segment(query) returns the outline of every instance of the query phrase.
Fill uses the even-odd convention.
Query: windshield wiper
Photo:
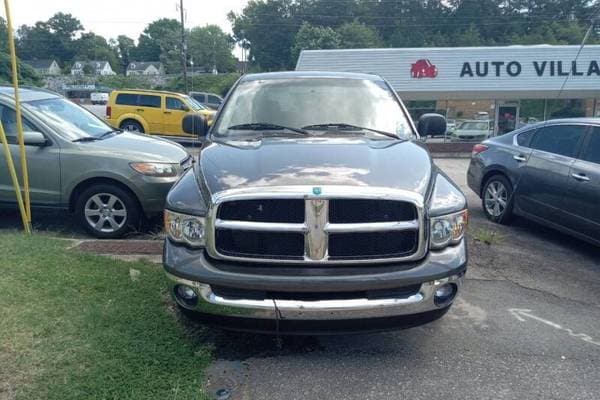
[[[98,139],[102,139],[106,137],[111,134],[115,133],[118,134],[123,133],[123,131],[119,129],[115,129],[115,130],[108,131],[99,136]]]
[[[91,136],[86,136],[88,137],[77,138],[79,139],[72,140],[73,143],[78,142],[88,142],[95,141],[99,140],[99,138]]]
[[[367,131],[372,132],[396,139],[400,139],[397,135],[392,133],[364,127],[354,125],[345,123],[327,123],[321,124],[310,125],[302,127],[303,130],[327,130],[350,131],[354,130],[359,131]]]
[[[276,124],[268,123],[262,123],[258,122],[256,123],[251,123],[241,124],[235,125],[228,127],[228,130],[247,130],[254,131],[277,130],[286,130],[300,134],[305,135],[310,135],[310,133],[303,129],[284,126]]]

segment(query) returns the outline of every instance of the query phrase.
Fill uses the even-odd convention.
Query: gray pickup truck
[[[385,80],[373,75],[314,72],[284,72],[243,76],[233,87],[210,130],[200,117],[189,116],[184,122],[185,131],[205,136],[206,144],[192,170],[183,175],[167,196],[165,219],[167,236],[164,252],[164,266],[174,300],[185,313],[228,329],[291,334],[339,333],[411,327],[433,321],[446,314],[457,295],[467,268],[467,252],[464,234],[467,223],[466,199],[456,185],[434,165],[428,151],[419,141],[420,135],[443,134],[447,128],[444,117],[434,114],[423,115],[415,128],[404,105]]]

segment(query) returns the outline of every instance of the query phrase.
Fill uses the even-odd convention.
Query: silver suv
[[[191,166],[193,160],[183,147],[167,141],[115,130],[90,112],[52,92],[36,89],[21,89],[20,93],[29,176],[32,208],[63,209],[73,212],[80,223],[95,236],[101,238],[119,237],[133,229],[138,229],[144,217],[151,217],[162,212],[166,195],[173,184],[183,172]],[[17,141],[14,93],[12,88],[0,86],[0,119],[4,127],[15,164],[20,177],[19,151]],[[15,194],[8,171],[4,153],[0,152],[0,206],[16,208]]]

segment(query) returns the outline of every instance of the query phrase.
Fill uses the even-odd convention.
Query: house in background
[[[108,75],[116,75],[108,61],[74,61],[73,65],[71,69],[71,75],[85,75],[86,70],[93,71],[92,74],[105,76]]]
[[[130,63],[127,68],[126,73],[127,76],[138,75],[164,75],[165,73],[164,67],[162,63],[157,61],[155,62],[150,62],[136,61]]]
[[[42,76],[55,76],[60,75],[62,71],[56,60],[51,60],[35,60],[23,61],[23,63],[28,65],[35,69],[38,74]]]

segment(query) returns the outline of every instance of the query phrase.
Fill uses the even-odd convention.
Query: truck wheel
[[[100,184],[91,186],[83,191],[77,200],[75,208],[76,216],[82,226],[93,235],[98,238],[108,239],[121,237],[129,231],[139,228],[141,219],[141,211],[137,202],[133,196],[127,191],[120,188],[120,187],[108,184]]]
[[[125,131],[136,133],[145,133],[145,131],[142,125],[138,122],[134,120],[126,120],[121,123],[120,128],[121,129]]]
[[[501,175],[493,175],[485,183],[482,193],[482,206],[485,214],[488,219],[494,222],[502,224],[508,224],[512,216],[513,206],[513,189],[511,184],[505,176]]]

